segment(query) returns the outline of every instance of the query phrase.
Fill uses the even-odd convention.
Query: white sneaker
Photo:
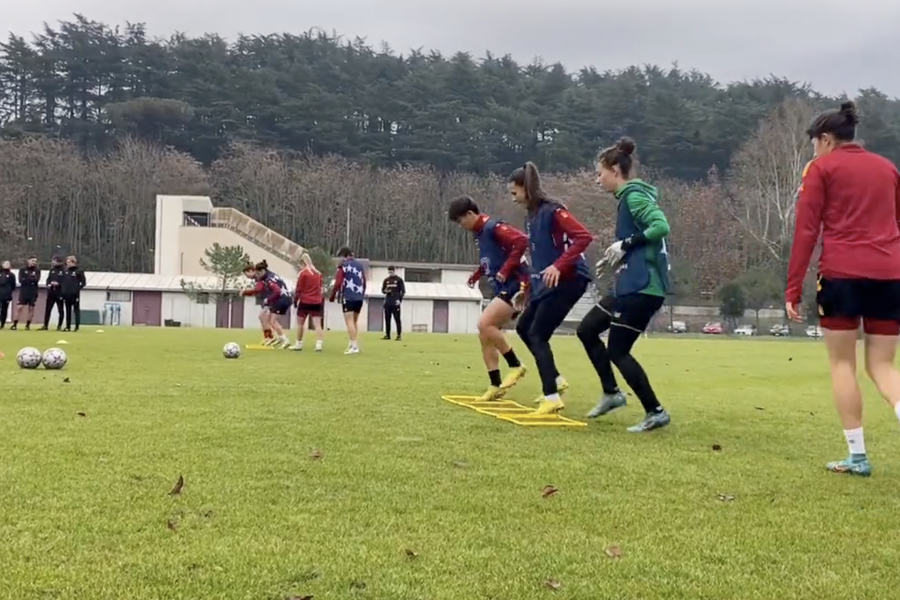
[[[303,345],[302,342],[298,341],[291,347],[291,350],[297,351],[301,351],[303,349]]]
[[[269,338],[263,344],[263,346],[268,347],[269,347],[276,343],[278,341],[274,338]]]
[[[359,354],[360,352],[359,348],[357,347],[350,347],[343,353],[346,355]]]
[[[315,352],[321,352],[323,349],[322,343],[321,342],[317,342],[315,346]]]

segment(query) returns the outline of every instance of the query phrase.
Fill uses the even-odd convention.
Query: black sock
[[[502,383],[502,381],[499,370],[493,370],[488,372],[490,380],[492,386],[499,387]]]
[[[623,377],[638,397],[643,407],[648,414],[661,412],[663,410],[644,370],[634,357],[629,354],[622,357],[618,357],[614,362],[618,368]]]
[[[521,366],[521,364],[514,351],[511,347],[508,352],[504,353],[503,356],[507,363],[510,368],[515,368]]]

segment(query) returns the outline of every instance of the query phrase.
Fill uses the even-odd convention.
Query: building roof
[[[213,276],[169,276],[140,273],[86,272],[86,289],[91,290],[152,291],[173,292],[182,292],[181,281],[203,288],[214,290],[218,289],[218,278]],[[406,298],[411,300],[416,299],[432,299],[480,301],[484,298],[478,288],[472,289],[463,284],[452,284],[408,282],[406,286]],[[379,287],[370,287],[367,291],[367,297],[383,298]],[[286,279],[287,284],[293,288],[295,282]]]

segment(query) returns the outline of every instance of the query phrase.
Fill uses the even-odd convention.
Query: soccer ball
[[[223,350],[223,354],[225,358],[231,359],[235,359],[241,357],[241,349],[238,344],[233,342],[229,342],[224,346]]]
[[[67,356],[65,352],[58,348],[50,348],[43,353],[41,362],[46,369],[55,370],[63,369],[67,362]]]
[[[17,355],[17,363],[20,368],[27,369],[35,369],[41,364],[42,358],[41,352],[35,348],[31,347],[27,347],[20,350]]]

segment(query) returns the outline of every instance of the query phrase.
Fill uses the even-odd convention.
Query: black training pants
[[[391,323],[392,317],[396,324],[396,331],[398,336],[402,336],[401,308],[399,304],[384,305],[384,316],[386,336],[390,337],[391,333]]]
[[[57,294],[48,294],[46,301],[44,315],[43,325],[45,328],[49,327],[50,318],[53,307],[55,306],[58,314],[58,328],[62,327],[64,315],[64,303],[62,298]]]
[[[65,309],[65,313],[66,329],[71,329],[72,325],[73,313],[74,315],[74,327],[77,331],[80,327],[81,314],[80,307],[80,299],[79,295],[74,297],[67,297],[63,298]]]
[[[6,321],[9,314],[9,307],[11,303],[11,299],[4,299],[0,301],[0,327],[5,326]]]
[[[619,298],[605,298],[590,310],[579,325],[577,333],[600,379],[605,394],[613,394],[619,389],[611,365],[616,365],[623,377],[638,397],[647,412],[659,409],[659,402],[643,368],[630,353],[634,345],[664,302],[662,297],[643,294],[634,294]],[[608,348],[599,337],[608,330]]]
[[[536,301],[530,302],[519,317],[516,327],[516,331],[534,357],[542,384],[544,396],[557,393],[557,384],[556,380],[559,375],[549,341],[555,331],[562,323],[571,310],[584,294],[588,283],[586,279],[579,278],[560,282],[557,287]]]

